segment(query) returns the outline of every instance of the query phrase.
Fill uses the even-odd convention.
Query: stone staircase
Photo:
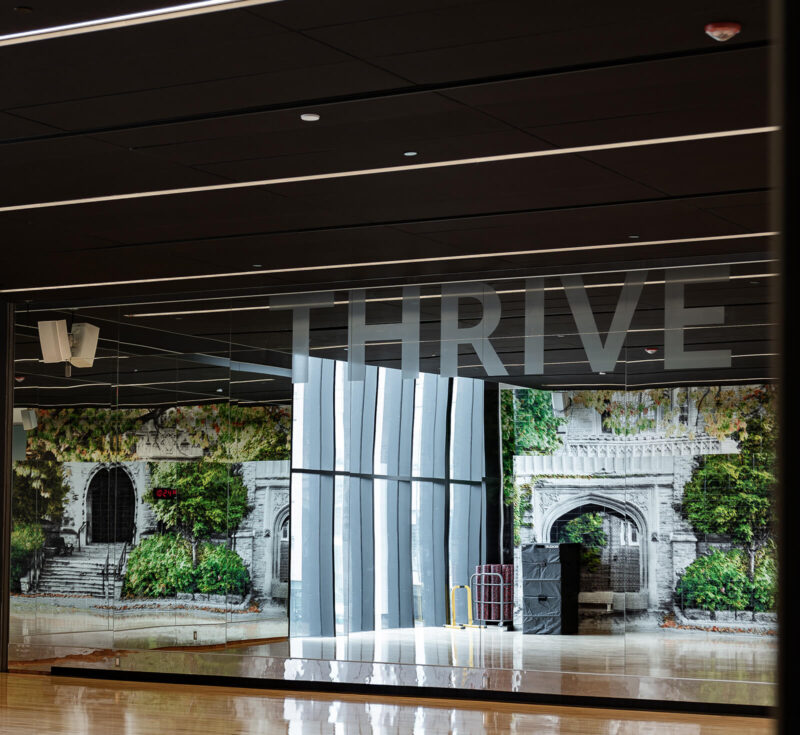
[[[106,596],[103,585],[103,571],[108,557],[111,572],[106,578],[108,587],[106,591],[108,597],[113,597],[114,586],[113,577],[113,569],[122,550],[122,544],[89,544],[80,550],[74,549],[71,556],[56,556],[46,559],[39,580],[36,592],[41,595],[62,595],[89,596],[102,598]]]

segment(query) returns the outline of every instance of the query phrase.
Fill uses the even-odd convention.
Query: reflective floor
[[[400,735],[411,734],[494,735],[502,733],[553,735],[722,735],[730,733],[766,735],[774,732],[774,722],[764,719],[523,705],[467,703],[444,700],[424,700],[312,694],[288,696],[275,692],[217,687],[94,681],[14,674],[0,676],[0,730],[6,735],[59,735],[65,733],[144,735],[167,733],[174,735],[256,734],[319,735]]]
[[[126,631],[124,640],[143,640],[141,650],[123,650],[125,646],[103,646],[96,634],[35,634],[15,640],[9,648],[15,670],[49,669],[51,664],[184,674],[206,674],[255,678],[475,689],[711,702],[773,706],[777,700],[775,679],[777,640],[773,637],[725,634],[671,629],[620,635],[539,636],[488,629],[449,630],[442,628],[399,629],[328,638],[300,638],[255,644],[226,642],[224,626],[176,626],[170,638],[163,628]],[[165,650],[177,638],[179,650]],[[196,642],[190,634],[196,629],[199,633]],[[155,650],[154,640],[164,643]]]

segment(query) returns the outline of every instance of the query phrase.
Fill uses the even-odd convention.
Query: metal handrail
[[[118,580],[122,579],[123,570],[127,554],[128,542],[126,541],[123,546],[119,559],[116,565],[115,572],[115,579]]]
[[[102,570],[102,584],[103,596],[107,598],[107,580],[109,563],[109,559],[110,549],[107,550],[105,563]]]

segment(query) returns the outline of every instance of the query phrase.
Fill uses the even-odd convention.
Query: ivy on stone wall
[[[515,455],[538,454],[550,454],[562,445],[557,432],[559,426],[564,423],[564,419],[555,416],[552,404],[552,392],[535,389],[509,389],[501,391],[501,411],[503,494],[505,504],[514,508],[514,546],[519,545],[521,520],[530,508],[530,500],[529,493],[523,495],[514,482],[513,459]]]
[[[233,462],[288,459],[290,455],[291,415],[289,408],[282,406],[240,406],[235,404],[222,403],[207,405],[149,409],[69,408],[51,409],[37,409],[38,426],[27,434],[27,453],[29,457],[48,457],[54,461],[111,462],[138,460],[137,446],[145,433],[157,440],[162,433],[181,437],[193,448],[200,448],[205,456],[212,460]]]
[[[668,437],[694,437],[701,431],[714,438],[724,439],[747,430],[747,418],[758,411],[771,409],[775,402],[775,387],[770,385],[751,385],[747,386],[713,386],[675,389],[661,388],[643,391],[603,390],[574,391],[566,394],[573,405],[594,409],[601,415],[604,428],[618,435],[631,435],[646,431],[658,430]],[[693,408],[691,415],[688,409],[690,404]]]

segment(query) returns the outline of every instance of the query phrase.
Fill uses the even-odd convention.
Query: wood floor
[[[203,735],[232,734],[341,735],[421,735],[451,733],[455,735],[495,735],[501,733],[548,735],[740,735],[760,735],[774,732],[774,722],[763,719],[637,712],[560,707],[470,703],[441,700],[424,700],[317,694],[302,695],[217,687],[93,681],[40,675],[0,674],[0,732],[4,735],[98,734],[107,735]]]

